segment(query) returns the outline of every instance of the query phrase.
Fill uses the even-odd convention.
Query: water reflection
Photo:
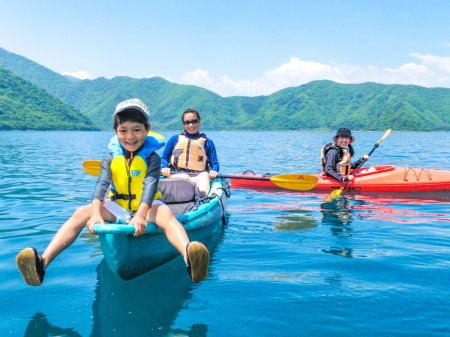
[[[93,327],[92,336],[166,336],[172,332],[170,328],[184,304],[192,298],[191,291],[194,286],[187,273],[180,266],[181,260],[178,258],[139,278],[129,281],[124,281],[117,277],[109,268],[104,259],[97,268],[98,283],[96,289],[96,296],[93,305]],[[190,336],[189,331],[179,331],[181,336]]]
[[[331,233],[338,238],[343,239],[351,237],[353,231],[351,225],[353,218],[353,211],[347,198],[339,198],[329,202],[320,203],[320,211],[322,214],[322,224],[330,227]],[[327,249],[322,249],[323,252],[339,256],[353,258],[353,249],[348,247],[338,247],[334,246]],[[345,240],[340,243],[345,244]]]
[[[72,337],[81,337],[81,335],[72,328],[61,328],[53,325],[49,323],[46,316],[42,313],[36,313],[30,320],[28,324],[25,332],[24,337],[47,337],[51,336]]]
[[[297,209],[292,210],[283,210],[277,220],[274,224],[277,230],[304,230],[311,229],[317,226],[316,219],[314,219],[313,211],[309,210]]]
[[[325,277],[325,281],[332,286],[339,287],[341,287],[343,284],[343,278],[341,274],[337,273],[333,273],[332,275],[328,276]]]
[[[206,337],[208,333],[208,326],[204,324],[194,324],[188,331],[177,329],[172,330],[172,332],[171,336],[182,337],[186,336],[187,337]]]
[[[351,207],[347,198],[339,198],[329,202],[325,202],[320,204],[320,211],[322,214],[322,224],[330,226],[331,233],[338,237],[344,237],[351,236],[352,232],[351,225],[353,218],[353,211]]]
[[[349,257],[352,258],[353,256],[353,249],[349,248],[344,248],[332,247],[329,249],[322,249],[322,252],[345,257]]]
[[[104,259],[97,268],[97,284],[95,292],[95,299],[92,306],[93,318],[91,337],[116,336],[120,337],[125,336],[141,337],[148,336],[178,336],[207,337],[208,327],[204,324],[193,324],[188,330],[176,329],[171,328],[180,311],[185,308],[192,297],[192,291],[195,287],[184,268],[180,268],[181,260],[178,258],[143,276],[131,281],[124,281],[117,277],[109,268]],[[48,337],[52,336],[71,337],[80,337],[83,336],[72,328],[60,327],[50,323],[47,316],[42,313],[38,312],[29,321],[24,337]]]
[[[430,222],[438,220],[448,221],[448,215],[440,211],[446,205],[450,205],[448,200],[444,194],[431,193],[425,194],[413,194],[388,196],[380,194],[361,195],[353,196],[351,200],[352,204],[352,210],[358,213],[357,218],[370,218],[375,220],[414,224],[415,223]],[[436,209],[440,210],[435,212]]]

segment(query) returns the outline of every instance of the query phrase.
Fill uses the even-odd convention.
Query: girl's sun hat
[[[346,128],[340,128],[336,131],[336,134],[333,138],[334,142],[336,142],[336,139],[339,137],[349,137],[350,139],[350,143],[352,143],[355,141],[355,137],[352,136],[351,131],[350,129]]]

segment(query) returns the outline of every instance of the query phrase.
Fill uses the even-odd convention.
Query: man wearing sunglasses
[[[161,157],[161,175],[168,177],[181,178],[193,180],[197,186],[202,197],[208,195],[210,184],[210,179],[217,179],[219,168],[219,163],[215,147],[213,141],[204,134],[199,131],[201,123],[200,113],[196,110],[191,108],[184,111],[182,115],[182,120],[184,127],[184,131],[178,135],[175,135],[170,138]]]

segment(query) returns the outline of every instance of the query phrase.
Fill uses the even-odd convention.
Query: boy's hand
[[[135,229],[134,235],[135,237],[143,235],[145,233],[147,226],[147,222],[144,217],[140,216],[139,214],[135,214],[135,215],[131,220],[128,225],[132,225],[136,228]]]
[[[95,232],[93,228],[94,225],[98,223],[100,224],[104,224],[104,219],[99,215],[93,215],[88,221],[86,225],[86,227],[89,231],[90,233],[95,234]]]

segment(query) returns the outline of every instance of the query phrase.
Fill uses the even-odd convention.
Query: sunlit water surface
[[[51,264],[42,287],[26,287],[15,265],[15,256],[23,247],[36,246],[41,252],[60,226],[78,206],[89,202],[96,179],[83,173],[82,160],[101,158],[112,132],[0,132],[0,139],[3,149],[0,154],[0,248],[0,336],[416,336],[450,336],[450,206],[448,195],[417,197],[408,194],[402,198],[353,196],[330,203],[323,203],[323,195],[284,191],[233,190],[229,205],[230,220],[214,250],[208,280],[196,285],[191,283],[180,259],[133,281],[122,281],[112,274],[105,262],[96,236],[83,232],[80,238]],[[332,132],[206,132],[216,145],[223,173],[239,173],[249,169],[262,173],[318,172],[320,147],[332,138]],[[389,164],[450,170],[450,133],[393,132],[374,153],[368,164]],[[357,156],[367,153],[383,133],[355,132]]]

